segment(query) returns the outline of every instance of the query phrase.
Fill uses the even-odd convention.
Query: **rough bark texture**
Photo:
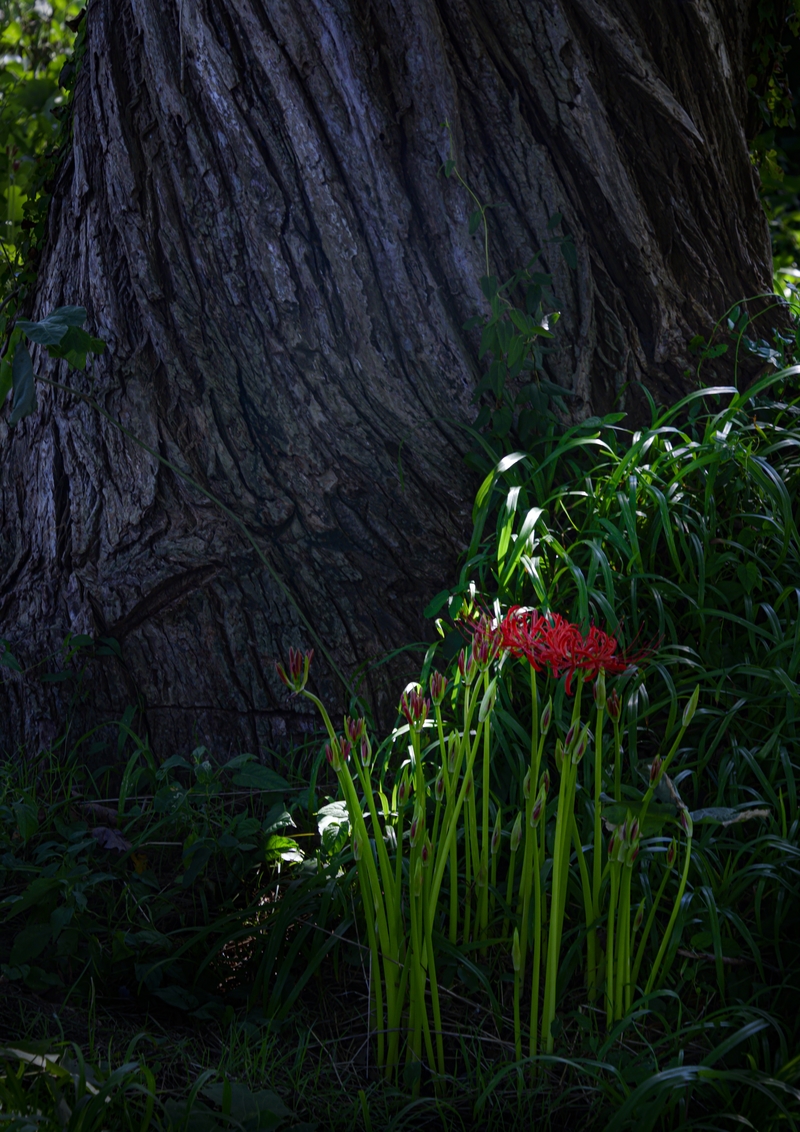
[[[448,152],[443,120],[451,121],[459,165],[481,199],[499,203],[491,214],[492,268],[503,279],[544,245],[548,217],[560,210],[578,248],[578,271],[546,253],[562,318],[549,375],[574,392],[577,415],[603,410],[643,382],[664,403],[683,393],[686,339],[712,325],[730,301],[770,287],[770,249],[745,141],[745,50],[752,0],[90,0],[87,50],[74,101],[74,145],[54,197],[36,310],[82,302],[111,349],[95,366],[94,394],[109,412],[239,514],[345,672],[423,633],[423,605],[449,580],[468,534],[473,485],[462,463],[471,389],[479,376],[475,339],[460,327],[481,309],[482,244],[466,230],[471,203],[455,182],[436,175]],[[54,650],[68,631],[117,637],[126,661],[91,667],[91,709],[100,715],[121,711],[138,690],[154,747],[163,755],[201,739],[221,753],[265,746],[302,721],[271,667],[291,644],[311,644],[295,610],[238,531],[216,508],[76,399],[40,387],[40,411],[11,433],[1,425],[0,632],[29,665]],[[28,675],[0,688],[6,746],[48,742],[64,716],[63,689]],[[384,713],[397,695],[373,679],[370,690]],[[43,360],[41,371],[63,380],[66,372]]]

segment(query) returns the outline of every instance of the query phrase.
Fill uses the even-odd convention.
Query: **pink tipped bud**
[[[366,723],[363,718],[353,719],[348,716],[344,716],[344,733],[353,745],[356,745],[361,737],[366,732]]]
[[[629,835],[629,841],[633,843],[638,842],[639,838],[640,824],[638,818],[634,818],[630,826]]]
[[[555,758],[556,766],[559,772],[562,772],[564,756],[564,749],[561,740],[557,739],[555,747]]]
[[[458,735],[455,731],[450,734],[448,742],[448,772],[452,776],[455,772],[459,743],[459,739]]]
[[[422,862],[424,867],[427,867],[430,863],[432,859],[432,843],[429,835],[426,831],[425,839],[422,846],[421,853]]]
[[[437,671],[433,671],[430,676],[429,684],[432,702],[437,706],[441,705],[445,694],[448,683],[447,678]]]
[[[326,745],[325,750],[327,759],[337,773],[341,772],[342,766],[342,753],[341,742],[338,738]]]
[[[666,861],[667,867],[671,869],[674,865],[676,854],[676,843],[674,838],[673,838],[667,852]]]
[[[659,782],[661,775],[662,760],[657,753],[652,762],[650,768],[650,785],[655,786]]]
[[[609,860],[613,860],[615,852],[617,840],[615,831],[611,836],[609,840],[608,847],[608,856]]]
[[[470,649],[469,655],[462,649],[459,655],[458,662],[458,670],[466,686],[470,686],[477,672],[477,666],[474,655],[474,649]]]
[[[422,695],[418,687],[413,687],[410,692],[404,693],[401,700],[400,709],[406,719],[411,730],[418,731],[423,727],[429,711],[429,703]]]
[[[575,738],[577,731],[576,725],[572,723],[567,733],[564,743],[565,750],[569,750]]]
[[[686,807],[682,806],[679,810],[679,817],[684,831],[688,837],[692,837],[693,833],[693,821]]]
[[[546,798],[549,794],[551,782],[549,772],[549,770],[545,770],[541,782],[541,786],[544,792]]]
[[[572,761],[573,765],[578,765],[582,759],[588,747],[589,733],[588,727],[583,729],[575,743],[572,755]]]
[[[436,802],[441,802],[444,795],[445,784],[444,779],[444,774],[441,769],[436,780],[434,789]]]
[[[540,724],[540,729],[542,736],[546,735],[549,729],[552,719],[553,710],[552,705],[552,698],[549,698],[542,713]]]
[[[530,818],[530,824],[532,828],[536,828],[538,825],[544,811],[545,797],[541,790],[532,808]]]
[[[330,743],[325,743],[325,753],[328,763],[332,765],[334,760],[333,751]]]
[[[297,649],[290,647],[289,652],[288,671],[280,664],[276,662],[276,669],[280,679],[295,694],[301,692],[305,687],[307,682],[310,663],[315,652],[311,649],[307,654],[303,654]]]
[[[342,761],[345,762],[349,759],[353,746],[349,740],[345,739],[340,739],[340,746]]]
[[[606,705],[606,709],[613,722],[618,722],[621,714],[621,705],[619,697],[615,689],[607,696]]]
[[[625,864],[629,867],[632,867],[638,856],[640,848],[638,841],[630,848],[625,860]]]
[[[361,736],[360,745],[360,752],[362,765],[366,767],[369,766],[371,759],[371,746],[366,733]]]
[[[633,927],[634,933],[638,931],[642,924],[644,916],[644,901],[641,901],[638,907]]]
[[[519,812],[513,826],[510,838],[510,849],[513,854],[518,850],[522,835],[522,813]]]

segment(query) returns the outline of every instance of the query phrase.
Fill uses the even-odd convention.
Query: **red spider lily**
[[[502,647],[510,651],[514,657],[527,659],[535,671],[541,671],[543,667],[541,652],[543,644],[543,634],[549,622],[535,610],[514,606],[509,609],[499,626],[502,642]]]

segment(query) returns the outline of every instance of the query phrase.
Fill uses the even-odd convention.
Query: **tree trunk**
[[[752,0],[286,0],[89,0],[86,54],[74,97],[74,145],[55,188],[36,304],[38,316],[63,303],[88,306],[90,329],[110,342],[90,380],[39,358],[40,372],[92,393],[110,414],[238,514],[297,603],[295,607],[239,530],[211,502],[74,397],[39,386],[39,411],[12,431],[1,424],[0,631],[27,666],[54,652],[68,632],[117,638],[125,660],[91,665],[90,706],[96,719],[120,712],[138,691],[145,728],[160,755],[203,741],[221,754],[266,746],[310,722],[277,681],[273,665],[293,644],[312,645],[300,609],[345,674],[426,632],[420,611],[450,581],[468,536],[474,484],[463,463],[471,392],[480,375],[475,332],[462,332],[464,321],[485,310],[478,281],[484,270],[481,237],[468,235],[469,197],[438,169],[449,155],[444,120],[451,122],[458,165],[489,212],[492,269],[502,280],[543,246],[561,318],[547,374],[571,393],[576,417],[621,405],[635,411],[640,382],[663,404],[686,392],[687,340],[711,327],[730,301],[770,288],[770,247],[745,138],[745,52]],[[6,747],[45,744],[63,721],[65,685],[40,683],[41,668],[1,685]],[[548,219],[558,210],[577,248],[577,271],[546,245]],[[391,717],[400,688],[378,677],[365,684],[379,715]],[[315,661],[316,679],[325,694],[344,699],[329,667]],[[419,665],[415,656],[393,671],[411,680]]]

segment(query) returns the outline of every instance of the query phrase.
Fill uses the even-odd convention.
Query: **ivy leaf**
[[[561,244],[561,250],[563,257],[569,268],[575,270],[577,267],[577,254],[575,246],[571,239],[564,239]]]
[[[468,230],[470,236],[474,235],[480,226],[482,215],[480,209],[477,209],[469,215]]]
[[[547,230],[551,232],[555,230],[561,222],[562,218],[562,214],[559,212],[555,212],[550,218],[547,225]]]
[[[27,346],[21,342],[17,345],[13,361],[12,376],[14,392],[12,410],[9,420],[9,425],[15,425],[21,420],[35,411],[37,407],[34,377],[32,362]]]
[[[0,405],[1,407],[13,385],[12,367],[11,362],[4,358],[0,364]]]

